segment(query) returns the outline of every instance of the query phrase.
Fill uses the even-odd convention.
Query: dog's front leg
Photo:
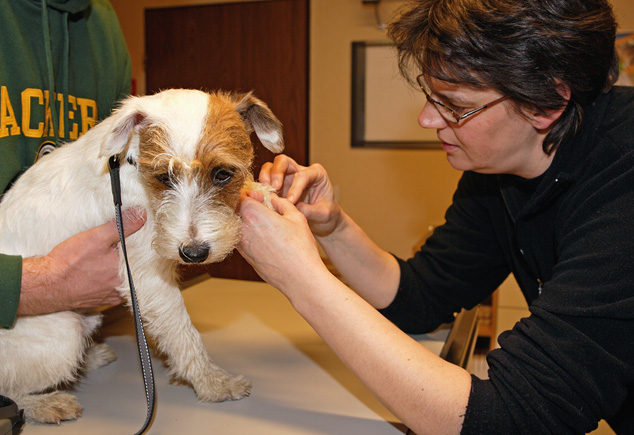
[[[171,277],[166,277],[165,269],[157,269],[157,274],[153,276],[149,274],[136,284],[139,306],[146,330],[156,341],[160,351],[167,356],[167,363],[170,370],[170,376],[174,379],[183,380],[191,384],[200,400],[214,402],[239,399],[250,394],[251,383],[245,377],[231,375],[213,362],[205,348],[199,333],[192,324],[175,280]]]

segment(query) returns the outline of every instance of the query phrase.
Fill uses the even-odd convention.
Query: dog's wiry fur
[[[281,124],[264,103],[250,94],[211,93],[189,90],[168,90],[152,96],[130,98],[113,114],[76,141],[63,146],[31,167],[6,194],[0,204],[0,253],[26,257],[46,255],[59,243],[73,235],[113,219],[114,213],[107,162],[110,155],[119,155],[123,163],[121,169],[122,200],[125,207],[143,208],[148,212],[144,227],[125,240],[145,329],[166,357],[171,377],[191,384],[201,402],[238,399],[249,394],[251,384],[241,376],[232,376],[212,362],[188,316],[178,286],[175,270],[178,263],[216,262],[222,260],[234,249],[240,234],[240,220],[235,210],[243,184],[258,189],[251,176],[253,149],[249,135],[254,130],[262,143],[275,153],[283,149]],[[0,331],[0,393],[16,401],[30,421],[53,422],[78,418],[82,408],[73,396],[58,389],[75,380],[82,371],[99,367],[116,359],[114,353],[106,344],[92,345],[91,336],[101,325],[101,315],[68,311],[38,316],[19,316],[12,328]],[[129,303],[129,291],[122,257],[119,276],[125,284],[119,289]]]

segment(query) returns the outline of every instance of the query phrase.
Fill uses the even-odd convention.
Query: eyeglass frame
[[[443,119],[453,124],[459,124],[461,120],[480,112],[510,98],[510,95],[505,95],[495,100],[477,108],[460,115],[454,110],[445,104],[431,97],[431,96],[426,89],[426,84],[423,80],[424,74],[419,74],[416,78],[421,90],[425,95],[428,102],[432,103]],[[439,106],[447,110],[452,116],[454,120],[448,118],[439,110]]]

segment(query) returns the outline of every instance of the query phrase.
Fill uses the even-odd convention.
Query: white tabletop
[[[302,318],[296,313],[283,295],[266,283],[218,279],[207,279],[182,292],[191,317],[213,359],[223,368],[233,373],[246,375],[253,383],[251,396],[238,401],[218,403],[199,403],[192,389],[184,385],[170,385],[166,369],[159,358],[153,358],[157,397],[154,420],[147,434],[297,435],[302,434],[402,434],[406,428],[368,392]],[[84,408],[83,416],[76,422],[63,422],[60,426],[26,424],[23,435],[132,434],[142,427],[146,414],[146,405],[132,319],[126,315],[107,325],[103,330],[105,341],[118,353],[118,360],[85,376],[73,389]],[[446,330],[423,337],[422,344],[439,354],[447,334]]]

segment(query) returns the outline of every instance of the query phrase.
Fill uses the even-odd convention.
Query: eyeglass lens
[[[421,89],[425,95],[427,100],[432,103],[441,116],[447,121],[453,123],[459,123],[460,116],[454,111],[441,102],[436,100],[430,96],[432,92],[429,86],[425,83],[423,79],[419,76],[417,80]]]

